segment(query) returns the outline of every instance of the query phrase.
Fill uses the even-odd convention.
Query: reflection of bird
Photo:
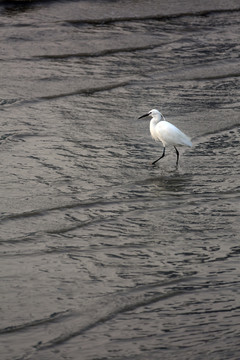
[[[154,109],[148,113],[139,117],[139,119],[147,116],[151,116],[152,118],[150,122],[150,132],[153,139],[157,141],[161,141],[163,145],[163,152],[161,156],[151,164],[156,164],[159,160],[165,156],[165,147],[168,145],[173,145],[175,149],[177,156],[177,160],[176,165],[178,165],[179,157],[179,153],[175,145],[181,145],[192,146],[192,143],[189,137],[186,135],[176,127],[170,123],[166,121],[162,114],[158,110]]]

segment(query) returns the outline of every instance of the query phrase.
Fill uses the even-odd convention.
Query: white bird
[[[179,157],[179,152],[175,145],[185,145],[191,147],[192,143],[189,137],[176,127],[172,124],[165,120],[164,116],[156,109],[152,109],[150,112],[139,117],[138,120],[144,117],[151,116],[152,118],[150,122],[150,131],[152,138],[156,141],[161,141],[163,145],[163,152],[161,156],[151,164],[155,165],[159,160],[165,156],[165,147],[168,145],[173,145],[175,149],[177,156],[177,160],[176,165],[178,165]]]

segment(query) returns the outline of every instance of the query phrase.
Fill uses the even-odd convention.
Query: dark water
[[[240,359],[240,282],[239,259],[240,253],[239,224],[240,176],[239,161],[240,131],[239,124],[240,92],[239,41],[240,7],[238,1],[145,1],[88,1],[2,2],[0,7],[1,67],[0,108],[1,183],[0,252],[1,270],[0,325],[1,359],[122,359],[195,359]],[[161,146],[150,138],[148,121],[135,119],[154,107],[162,111],[165,117],[193,138],[193,148],[180,148],[180,167],[175,169],[175,149],[167,148],[166,156],[155,168],[150,165],[162,152]]]

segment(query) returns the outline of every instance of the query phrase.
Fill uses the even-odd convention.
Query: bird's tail
[[[190,138],[186,136],[185,143],[187,146],[192,147],[192,142]]]

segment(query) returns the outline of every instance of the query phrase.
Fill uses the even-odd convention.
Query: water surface
[[[204,359],[238,359],[240,334],[239,211],[240,190],[239,149],[240,141],[239,118],[239,2],[171,2],[150,2],[66,1],[38,1],[30,3],[4,2],[0,8],[0,30],[2,42],[0,103],[1,115],[0,141],[1,151],[1,230],[0,234],[1,248],[1,329],[1,359]],[[175,168],[176,157],[174,149],[167,148],[165,157],[153,168],[150,163],[161,155],[162,147],[150,138],[149,121],[136,119],[154,107],[160,109],[166,118],[193,138],[193,148],[180,148],[180,166]]]

